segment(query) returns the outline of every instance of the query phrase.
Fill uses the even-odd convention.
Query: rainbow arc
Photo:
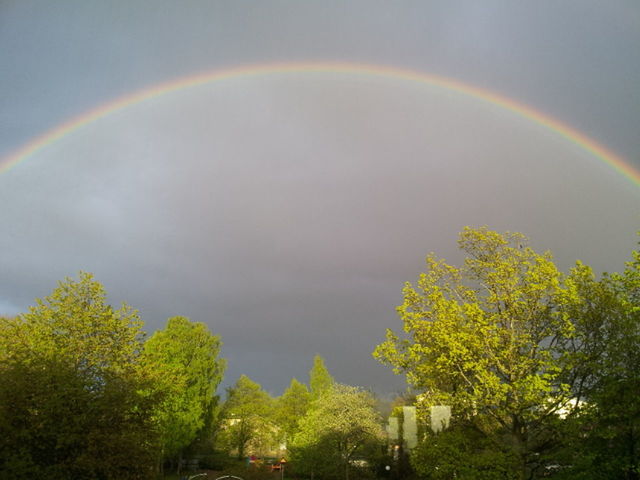
[[[382,77],[420,83],[450,91],[493,104],[550,130],[586,151],[605,163],[636,185],[640,187],[640,171],[611,151],[579,131],[561,122],[526,105],[491,91],[444,77],[398,68],[374,65],[328,62],[316,63],[280,63],[248,66],[200,73],[150,87],[119,98],[82,114],[63,123],[35,138],[4,159],[0,159],[0,174],[14,167],[58,140],[93,122],[114,112],[159,96],[180,90],[238,77],[246,77],[290,73],[338,73]]]

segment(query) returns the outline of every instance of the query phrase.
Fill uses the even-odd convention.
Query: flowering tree
[[[342,471],[346,480],[348,480],[350,467],[355,456],[362,452],[368,443],[375,442],[381,438],[381,420],[374,408],[374,400],[368,392],[356,387],[336,384],[322,395],[312,406],[306,416],[300,421],[298,434],[296,435],[291,449],[298,469],[313,474],[317,473],[329,475]]]

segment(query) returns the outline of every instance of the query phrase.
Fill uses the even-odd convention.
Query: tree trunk
[[[239,444],[238,447],[238,460],[242,460],[243,459],[245,455],[244,454],[244,446],[243,444]]]
[[[179,477],[181,470],[183,458],[182,452],[181,450],[178,456],[176,473]]]
[[[160,475],[160,476],[164,476],[164,444],[161,449],[160,455],[158,457],[157,470]]]
[[[157,468],[158,472],[162,477],[164,474],[164,459],[162,456],[158,459],[158,463]]]
[[[519,471],[518,478],[521,480],[528,480],[530,477],[530,473],[528,467],[528,457],[527,432],[521,419],[514,414],[512,418],[511,435],[513,448],[519,461]]]

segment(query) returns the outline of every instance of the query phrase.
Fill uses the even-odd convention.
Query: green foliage
[[[640,477],[640,404],[636,398],[640,389],[640,254],[636,251],[622,274],[605,275],[598,282],[589,267],[580,264],[571,271],[570,284],[577,300],[572,308],[572,314],[577,320],[577,336],[580,340],[580,351],[583,355],[589,371],[588,381],[583,383],[579,392],[586,401],[576,414],[568,418],[565,426],[565,438],[569,439],[565,450],[558,453],[556,460],[567,467],[557,477],[593,479],[605,478],[618,479],[632,479]]]
[[[466,428],[462,426],[455,426],[437,434],[431,434],[424,438],[412,453],[411,462],[420,477],[436,480],[447,480],[453,478],[460,478],[468,480],[514,480],[518,478],[518,460],[511,452],[501,449],[489,441],[485,435],[471,428]]]
[[[375,401],[370,394],[356,387],[335,384],[320,397],[300,422],[299,429],[290,447],[296,467],[296,472],[328,478],[343,476],[348,479],[352,461],[365,452],[367,446],[372,443],[377,444],[381,438],[381,420],[374,408]]]
[[[576,302],[548,253],[540,255],[527,246],[526,237],[516,233],[499,234],[483,228],[473,229],[466,227],[460,236],[459,246],[467,255],[463,267],[456,268],[430,255],[427,259],[428,271],[420,275],[416,286],[407,283],[404,289],[404,303],[397,309],[408,338],[402,339],[389,330],[385,342],[376,348],[373,356],[394,367],[395,372],[404,372],[412,385],[424,391],[419,400],[419,414],[425,420],[430,405],[450,405],[454,415],[493,441],[502,450],[510,452],[519,459],[519,470],[523,478],[536,468],[539,454],[553,446],[555,435],[553,428],[558,412],[571,406],[572,390],[583,379],[577,375],[565,375],[581,358],[571,354],[575,326],[562,307]]]
[[[248,448],[254,453],[259,453],[266,445],[275,441],[278,433],[271,420],[274,404],[273,399],[257,383],[252,381],[249,377],[242,375],[233,387],[227,389],[227,398],[223,406],[221,415],[223,420],[223,427],[220,435],[222,444],[226,444],[226,448],[231,451],[235,451],[239,459],[243,458],[248,452]]]
[[[309,385],[311,390],[312,399],[316,400],[331,388],[334,383],[334,380],[328,371],[321,356],[317,355],[314,358],[314,363],[312,368],[309,373],[310,381]]]
[[[62,479],[130,479],[152,478],[157,435],[152,413],[160,398],[152,391],[153,376],[139,361],[143,335],[138,314],[125,305],[116,311],[107,304],[104,288],[87,273],[81,273],[79,280],[66,279],[47,297],[16,319],[0,319],[0,466],[0,475],[4,478],[39,478]]]
[[[198,436],[211,435],[212,419],[216,412],[217,404],[216,389],[222,378],[226,362],[218,357],[221,345],[220,337],[212,334],[204,323],[192,322],[187,318],[178,316],[169,319],[166,328],[157,332],[144,344],[144,359],[146,364],[156,372],[161,381],[159,387],[165,394],[165,400],[156,413],[161,429],[163,454],[166,459],[180,457],[182,453]],[[209,428],[209,432],[204,431],[205,426]]]
[[[277,401],[276,421],[282,430],[285,439],[291,439],[298,430],[299,421],[305,416],[310,406],[311,396],[306,386],[295,379],[291,380],[290,385],[283,394]]]

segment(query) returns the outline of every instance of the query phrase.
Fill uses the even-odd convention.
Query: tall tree
[[[378,441],[381,437],[381,420],[374,408],[375,401],[369,393],[357,387],[335,384],[307,414],[300,422],[299,431],[294,438],[292,450],[298,468],[307,473],[329,477],[342,474],[348,480],[351,463],[358,454],[362,453],[367,444]]]
[[[191,321],[185,317],[178,316],[169,319],[164,330],[157,331],[144,345],[144,356],[146,363],[163,378],[163,389],[167,393],[165,401],[157,414],[161,428],[163,447],[163,456],[167,459],[177,459],[179,471],[184,450],[194,441],[199,434],[209,434],[202,431],[206,424],[211,425],[209,418],[217,406],[216,388],[222,379],[225,366],[224,360],[219,358],[221,343],[219,336],[213,335],[204,323]]]
[[[334,380],[327,370],[323,358],[319,355],[314,356],[314,363],[312,368],[309,373],[311,393],[313,399],[316,400],[331,388],[334,383]]]
[[[427,259],[428,271],[420,275],[416,286],[406,283],[404,290],[404,303],[397,309],[408,337],[402,339],[389,330],[386,341],[376,348],[374,356],[393,367],[396,372],[406,372],[409,383],[424,391],[419,397],[420,415],[426,420],[429,405],[450,405],[456,421],[463,421],[517,459],[518,478],[529,478],[539,466],[539,456],[553,446],[554,438],[552,427],[560,412],[571,409],[572,390],[582,379],[565,373],[575,366],[579,356],[569,354],[575,329],[570,317],[561,307],[573,301],[549,253],[540,255],[527,246],[526,237],[516,233],[501,234],[484,228],[474,229],[466,227],[460,235],[459,245],[467,255],[463,268],[456,268],[430,255]]]
[[[311,396],[306,386],[293,378],[289,386],[278,400],[276,420],[284,435],[285,442],[290,441],[298,429],[299,420],[305,416],[309,408],[311,400]]]
[[[576,398],[584,400],[576,414],[568,417],[565,438],[572,438],[565,452],[561,452],[558,462],[567,466],[564,472],[568,478],[616,478],[630,480],[640,479],[640,404],[637,399],[637,393],[640,389],[640,252],[636,251],[622,274],[605,275],[598,281],[589,267],[579,264],[572,271],[568,281],[577,301],[571,306],[570,313],[576,320],[576,334],[579,351],[583,356],[589,374],[576,392]]]
[[[87,273],[81,273],[78,281],[66,279],[46,298],[15,319],[1,319],[0,325],[0,475],[4,478],[23,478],[27,475],[36,478],[115,479],[154,478],[154,452],[157,447],[157,436],[152,414],[158,402],[153,386],[154,377],[139,363],[143,334],[137,313],[125,305],[116,310],[107,304],[104,288]]]
[[[231,450],[236,452],[238,459],[244,458],[247,452],[247,448],[251,442],[258,443],[266,437],[274,436],[273,425],[268,421],[273,409],[273,399],[255,382],[245,375],[241,375],[234,386],[227,389],[227,398],[223,406],[221,415],[224,423],[222,434]]]

